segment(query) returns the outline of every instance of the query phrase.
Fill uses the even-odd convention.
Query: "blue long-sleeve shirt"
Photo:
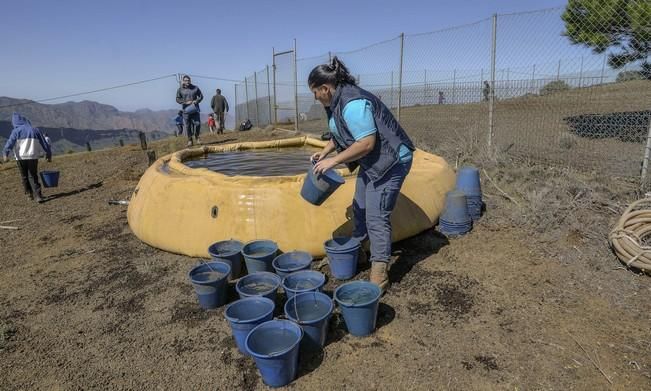
[[[17,113],[13,113],[12,118],[12,123],[14,127],[3,149],[3,156],[8,156],[12,150],[17,160],[21,160],[38,159],[44,151],[47,158],[51,158],[51,150],[50,146],[46,141],[38,128],[33,128],[28,119]]]

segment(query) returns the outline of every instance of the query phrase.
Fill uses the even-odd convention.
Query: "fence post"
[[[557,70],[557,81],[560,80],[560,75],[561,63],[561,59],[559,59]]]
[[[274,117],[273,119],[274,127],[277,123],[277,108],[276,83],[276,73],[275,52],[275,48],[272,48],[272,65],[273,87],[273,97],[274,113]]]
[[[584,58],[585,57],[581,56],[580,68],[579,81],[579,88],[583,87],[582,86],[582,78],[584,62]]]
[[[266,65],[267,86],[268,103],[269,111],[269,122],[271,125],[272,121],[272,109],[270,85],[269,66],[270,65]]]
[[[235,128],[236,130],[240,122],[240,116],[239,118],[240,112],[240,111],[237,107],[237,83],[233,83],[233,84],[235,87]]]
[[[257,72],[254,72],[254,89],[255,99],[256,119],[256,126],[260,127],[259,111],[258,102],[257,80]]]
[[[391,88],[390,86],[391,96],[390,109],[393,109],[394,105],[394,78],[393,71],[391,71]]]
[[[492,21],[492,33],[491,56],[491,85],[489,99],[489,126],[488,143],[489,151],[492,146],[492,141],[494,129],[494,111],[495,89],[495,76],[496,54],[496,34],[497,14],[493,14]]]
[[[533,64],[532,70],[532,74],[530,90],[532,90],[529,92],[533,93],[535,80],[535,64]]]
[[[296,39],[294,39],[293,53],[294,61],[294,87],[295,109],[295,131],[299,131],[299,116],[298,97],[298,93],[297,70],[297,46]]]
[[[454,104],[458,103],[456,101],[456,69],[454,69],[453,72],[453,77],[452,94],[452,98],[450,103]]]
[[[604,80],[605,66],[606,66],[607,58],[607,54],[604,54],[604,60],[602,66],[600,81],[600,84],[603,84]]]
[[[426,103],[427,93],[427,71],[425,68],[424,73],[424,79],[423,98],[423,105],[427,104]]]
[[[249,106],[248,86],[248,82],[246,76],[244,80],[245,82],[245,91],[246,109],[246,119],[250,119]]]
[[[398,104],[397,113],[398,121],[400,121],[401,114],[402,98],[402,88],[403,70],[404,48],[404,33],[401,33],[400,38],[400,65],[399,69],[398,92]]]
[[[648,168],[648,164],[650,155],[651,145],[651,115],[649,118],[649,122],[647,135],[647,139],[644,158],[643,163],[640,183],[641,187],[643,186],[646,179]]]

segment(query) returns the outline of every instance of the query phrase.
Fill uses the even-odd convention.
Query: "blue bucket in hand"
[[[272,265],[272,262],[275,257],[278,250],[278,246],[274,241],[268,240],[255,240],[245,244],[241,251],[246,263],[247,269],[249,274],[263,271],[270,272],[274,272]]]
[[[270,299],[263,297],[256,296],[254,297],[249,297],[235,301],[226,307],[224,314],[230,325],[237,347],[243,354],[247,354],[245,346],[245,340],[249,332],[256,326],[264,322],[272,320],[275,307],[275,303]]]
[[[314,205],[319,206],[340,186],[345,183],[344,178],[333,169],[326,170],[324,173],[318,175],[314,173],[313,168],[311,166],[305,177],[301,191],[301,195],[305,200]],[[314,166],[316,162],[312,162]]]
[[[268,298],[273,301],[275,301],[278,287],[279,287],[282,281],[280,277],[274,273],[266,272],[257,272],[240,278],[236,284],[236,290],[240,298],[243,298],[255,296],[262,296]]]
[[[305,334],[301,346],[311,350],[317,350],[325,345],[325,341],[327,336],[328,323],[334,309],[334,303],[330,297],[320,292],[312,291],[314,292],[301,293],[294,296],[285,303],[284,310],[287,318],[299,324],[302,328]]]
[[[290,274],[285,277],[282,282],[282,286],[288,299],[292,298],[294,295],[307,292],[316,291],[321,291],[326,281],[325,275],[317,271],[309,270],[302,270]]]
[[[280,277],[284,277],[291,273],[301,270],[309,269],[313,259],[310,253],[303,251],[291,251],[278,256],[273,260],[272,265],[276,272]]]
[[[228,263],[219,261],[213,261],[195,266],[189,273],[189,277],[195,289],[199,304],[203,309],[213,309],[225,304],[227,297],[227,281],[231,271],[231,267]]]
[[[199,106],[196,104],[191,104],[187,106],[183,109],[183,110],[185,114],[193,114],[199,112]]]
[[[366,336],[371,334],[375,329],[381,291],[377,285],[367,281],[353,281],[339,286],[334,293],[334,299],[339,306],[346,325],[349,332],[355,336]]]
[[[296,378],[298,366],[299,345],[304,333],[300,326],[290,320],[271,320],[255,327],[248,335],[245,342],[246,350],[254,359],[263,381],[267,385],[273,387],[279,387],[287,385]]]
[[[58,187],[58,184],[60,173],[59,171],[41,171],[40,174],[41,179],[45,188]]]
[[[208,248],[208,252],[213,259],[214,260],[227,260],[231,265],[231,278],[235,279],[240,276],[242,263],[242,256],[241,251],[244,245],[239,241],[231,239],[214,243]]]
[[[341,280],[350,279],[357,273],[357,260],[361,245],[359,241],[351,237],[338,237],[327,241],[323,244],[327,255],[331,273],[334,278]]]

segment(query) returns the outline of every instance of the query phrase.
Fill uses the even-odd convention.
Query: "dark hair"
[[[191,81],[191,77],[190,76],[186,74],[187,75],[183,75],[182,80],[186,79],[186,78]]]
[[[342,84],[347,84],[356,85],[356,80],[349,72],[345,65],[335,55],[331,60],[329,64],[324,64],[316,66],[310,73],[308,79],[308,86],[311,88],[320,86],[326,84],[330,84],[336,87]]]
[[[221,94],[221,89],[216,89],[216,92],[220,94]]]

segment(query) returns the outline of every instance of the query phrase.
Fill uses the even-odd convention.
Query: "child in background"
[[[216,132],[216,122],[214,118],[213,114],[209,114],[208,119],[208,123],[207,121],[211,134]]]
[[[179,136],[183,134],[183,111],[181,110],[180,109],[175,119],[176,126],[178,130],[179,131],[175,132],[175,136]]]

